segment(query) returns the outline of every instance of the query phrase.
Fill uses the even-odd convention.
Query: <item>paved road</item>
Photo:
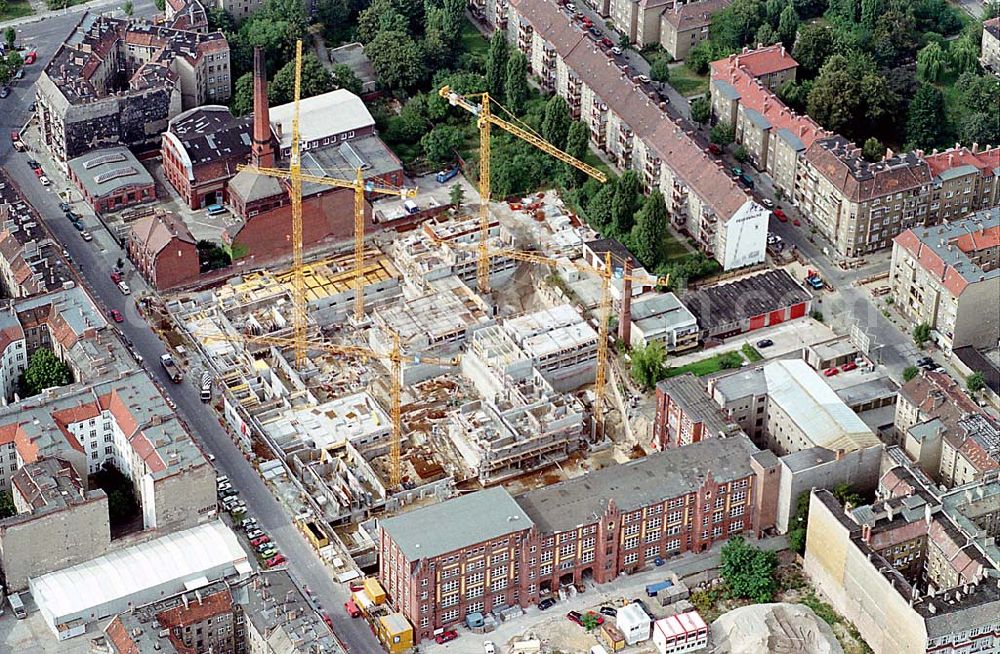
[[[40,213],[48,228],[69,253],[98,303],[106,310],[117,309],[125,315],[125,322],[119,326],[145,361],[145,366],[177,406],[178,412],[202,447],[216,457],[215,465],[232,480],[251,512],[287,556],[292,574],[310,589],[319,604],[327,610],[334,622],[336,632],[352,652],[375,652],[381,649],[364,621],[350,619],[341,607],[348,598],[347,588],[334,582],[316,553],[292,524],[289,516],[223,429],[214,411],[200,401],[199,391],[189,380],[177,385],[169,383],[160,366],[154,364],[165,348],[157,335],[136,311],[132,297],[123,296],[110,279],[109,270],[117,258],[125,256],[106,233],[98,233],[98,225],[92,216],[86,219],[88,228],[96,234],[93,243],[85,243],[59,209],[59,196],[41,186],[26,163],[28,155],[13,152],[5,132],[0,139],[0,163]],[[26,77],[3,102],[2,124],[7,130],[21,127],[30,116],[27,106],[34,97],[29,85],[80,17],[71,14],[53,17],[41,22],[24,25],[19,31],[19,38],[38,47],[40,61],[29,68]],[[34,153],[53,181],[52,190],[66,188],[66,180],[42,154]],[[152,7],[152,3],[142,0],[136,7]]]

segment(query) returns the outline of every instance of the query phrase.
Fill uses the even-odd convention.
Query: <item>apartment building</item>
[[[924,226],[933,221],[933,214],[928,210],[933,185],[929,165],[915,153],[896,154],[890,153],[881,161],[872,163],[862,159],[860,149],[843,137],[836,135],[816,140],[806,150],[797,177],[794,200],[823,236],[831,241],[840,254],[847,257],[857,257],[886,248],[898,234],[912,227]]]
[[[660,188],[675,226],[691,234],[708,255],[717,259],[728,270],[764,261],[768,214],[698,144],[663,112],[654,93],[633,82],[572,20],[571,15],[550,0],[511,0],[506,33],[511,43],[528,58],[530,70],[544,90],[554,92],[566,99],[574,118],[584,121],[590,129],[592,143],[608,155],[619,168],[635,170],[646,189]]]
[[[568,304],[564,304],[524,315],[505,321],[503,327],[505,332],[553,387],[559,391],[574,390],[584,384],[592,382],[596,373],[598,336],[597,332],[574,307]]]
[[[782,46],[770,46],[754,51],[746,51],[712,63],[710,84],[713,120],[733,127],[736,143],[742,144],[747,152],[748,160],[757,170],[767,172],[776,187],[789,196],[793,195],[801,157],[809,146],[817,139],[831,135],[809,117],[799,115],[785,105],[776,95],[777,84],[794,80],[797,64]]]
[[[986,69],[996,74],[1000,74],[1000,17],[996,17],[984,22],[981,43],[981,47],[980,64]]]
[[[743,434],[729,438],[712,439],[617,466],[612,466],[513,498],[502,487],[483,490],[378,522],[379,577],[390,596],[390,603],[416,626],[415,640],[429,638],[435,629],[452,626],[470,614],[494,611],[510,605],[529,606],[565,585],[590,580],[600,584],[651,565],[655,559],[690,551],[703,551],[716,541],[740,533],[759,534],[773,523],[773,492],[766,461]]]
[[[1000,146],[980,149],[977,143],[970,148],[958,146],[940,152],[936,150],[929,154],[916,151],[928,164],[933,180],[929,211],[935,223],[942,220],[952,221],[962,218],[973,212],[1000,206]]]
[[[139,146],[158,142],[170,119],[183,110],[209,103],[224,103],[229,99],[231,88],[228,42],[220,31],[207,34],[85,13],[71,35],[59,48],[36,82],[38,119],[43,141],[57,161],[64,162],[97,148],[117,146]]]
[[[709,38],[709,31],[712,15],[732,4],[730,0],[699,0],[692,2],[675,4],[660,15],[659,43],[674,60],[683,60],[691,49],[699,43]]]
[[[701,381],[692,374],[689,373],[659,382],[656,387],[656,412],[653,427],[653,444],[658,450],[689,445],[707,438],[721,438],[740,431],[739,426],[733,421],[724,416],[719,406],[714,403],[706,393]]]
[[[195,239],[181,219],[172,213],[156,211],[133,222],[126,243],[127,256],[141,276],[155,289],[164,290],[196,281],[201,273],[200,260]]]
[[[659,40],[660,28],[660,16],[675,5],[675,0],[610,0],[610,19],[616,30],[628,37],[629,42],[640,47],[655,43]]]
[[[810,503],[804,569],[838,611],[853,623],[876,654],[952,654],[993,651],[1000,645],[1000,587],[997,583],[999,552],[996,543],[1000,484],[995,477],[941,493],[894,448],[889,448],[888,469],[882,476],[874,505],[843,508],[828,490],[813,490]]]
[[[889,281],[895,307],[915,324],[928,323],[935,332],[938,345],[949,350],[969,345],[980,347],[994,347],[1000,338],[1000,318],[996,310],[996,300],[1000,295],[1000,207],[993,207],[948,224],[907,230],[894,239]]]

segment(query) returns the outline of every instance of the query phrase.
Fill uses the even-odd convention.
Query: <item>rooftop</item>
[[[695,290],[685,295],[682,301],[697,319],[700,328],[709,330],[735,324],[752,317],[812,300],[812,296],[784,269],[773,269],[767,271]]]
[[[668,292],[647,296],[634,301],[631,305],[631,316],[632,320],[644,334],[652,334],[692,325],[697,326],[697,321],[695,317],[679,300],[674,294]]]
[[[751,50],[745,46],[741,53],[731,55],[727,60],[737,67],[743,67],[751,76],[760,77],[782,71],[797,68],[798,64],[786,50],[781,43]]]
[[[709,397],[699,379],[690,373],[682,375],[662,381],[657,384],[657,392],[669,396],[672,403],[678,404],[683,412],[691,421],[704,423],[706,429],[713,437],[728,434],[730,429],[719,408]]]
[[[409,562],[428,559],[530,528],[533,524],[528,515],[503,487],[494,487],[459,496],[459,497],[379,521],[379,527],[389,535]]]
[[[929,187],[931,180],[930,167],[914,151],[896,155],[889,152],[883,160],[870,163],[861,156],[861,150],[843,136],[835,135],[817,140],[806,150],[806,159],[844,195],[852,202],[861,203],[892,194]]]
[[[983,374],[984,380],[987,387],[995,393],[1000,394],[1000,368],[995,361],[970,345],[965,347],[956,348],[953,352],[956,357],[972,370]]]
[[[148,186],[153,184],[153,179],[150,174],[126,147],[115,147],[99,150],[95,150],[69,161],[68,164],[73,174],[90,196],[97,198],[107,196],[135,186]]]
[[[76,471],[68,461],[58,458],[44,458],[19,468],[11,478],[11,484],[29,507],[33,513],[60,508],[86,500],[87,494],[84,484]]]
[[[709,26],[713,14],[731,5],[731,0],[702,0],[685,4],[675,4],[673,8],[668,10],[662,15],[661,20],[671,25],[679,32]]]
[[[1000,146],[980,150],[975,143],[971,149],[964,146],[958,146],[941,151],[935,150],[928,154],[917,151],[922,156],[929,166],[933,176],[947,179],[960,169],[965,175],[969,172],[980,172],[987,176],[997,175],[1000,170]]]
[[[138,219],[132,224],[131,233],[131,238],[139,242],[145,250],[155,255],[159,253],[176,239],[193,244],[195,240],[185,224],[180,218],[171,213],[158,212]]]
[[[682,447],[652,454],[643,458],[593,471],[583,476],[554,484],[517,496],[516,501],[542,533],[561,532],[594,522],[603,515],[609,502],[614,501],[619,511],[625,512],[694,491],[709,477],[721,483],[737,480],[751,475],[750,458],[757,450],[743,433],[731,437],[708,439]]]
[[[178,115],[171,120],[164,137],[174,141],[176,150],[188,159],[185,163],[187,167],[203,165],[230,158],[249,158],[251,146],[251,130],[252,116],[234,117],[228,107],[216,105],[207,105],[191,109]],[[188,170],[188,174],[193,174],[193,170]]]
[[[335,135],[373,126],[375,121],[362,100],[356,95],[345,89],[339,89],[300,100],[299,106],[300,118],[300,140],[304,145]],[[291,148],[291,132],[294,103],[288,103],[270,108],[269,117],[274,131],[279,137],[280,149]]]
[[[314,608],[313,600],[306,599],[286,570],[260,571],[247,585],[248,597],[244,607],[244,615],[266,639],[272,651],[290,654],[345,654],[345,650]]]

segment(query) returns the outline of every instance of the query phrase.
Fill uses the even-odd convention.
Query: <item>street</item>
[[[98,305],[105,311],[118,309],[126,320],[118,326],[146,362],[144,366],[174,403],[193,436],[206,452],[215,456],[215,467],[228,476],[254,516],[288,559],[290,571],[330,616],[336,633],[352,652],[375,652],[381,649],[366,622],[352,619],[341,608],[350,595],[347,588],[334,582],[318,555],[292,523],[291,519],[222,427],[215,412],[200,400],[199,390],[189,379],[180,384],[171,384],[157,362],[165,347],[157,335],[139,314],[132,296],[123,296],[108,274],[116,260],[125,256],[87,210],[86,225],[96,235],[93,243],[84,242],[58,206],[61,199],[55,192],[67,188],[67,180],[42,152],[15,153],[6,132],[0,142],[0,163],[39,213],[49,230],[69,253]],[[27,23],[18,28],[18,38],[38,50],[38,62],[26,68],[26,78],[13,86],[11,95],[4,99],[3,126],[8,132],[22,127],[30,117],[27,107],[34,98],[31,86],[58,46],[74,27],[81,13],[52,15],[43,21]],[[26,162],[31,156],[40,161],[53,183],[51,190],[43,188]],[[136,2],[136,10],[152,14],[155,9],[149,0]],[[138,277],[126,277],[137,292],[141,286]]]

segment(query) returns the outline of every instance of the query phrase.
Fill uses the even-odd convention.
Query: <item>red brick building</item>
[[[689,373],[659,382],[656,388],[656,412],[653,427],[653,446],[660,450],[695,443],[707,438],[722,437],[740,430],[738,426],[727,421],[719,408],[708,396],[700,381],[693,374]]]
[[[165,213],[152,215],[141,218],[134,223],[127,242],[127,252],[130,259],[148,283],[159,291],[196,281],[200,273],[199,258],[195,240],[181,220],[172,214]]]
[[[380,521],[378,528],[379,576],[395,609],[404,613],[415,627],[415,639],[419,641],[476,613],[484,613],[515,605],[526,607],[569,583],[608,583],[624,572],[629,573],[654,565],[655,560],[691,551],[699,552],[738,533],[760,534],[774,525],[777,502],[779,468],[777,458],[769,451],[758,451],[743,433],[729,438],[712,438],[686,447],[658,453],[624,465],[608,467],[513,498],[499,486]]]
[[[92,151],[69,161],[68,170],[70,178],[96,213],[107,213],[117,211],[127,207],[155,201],[156,197],[154,180],[150,174],[126,147],[116,147]]]

